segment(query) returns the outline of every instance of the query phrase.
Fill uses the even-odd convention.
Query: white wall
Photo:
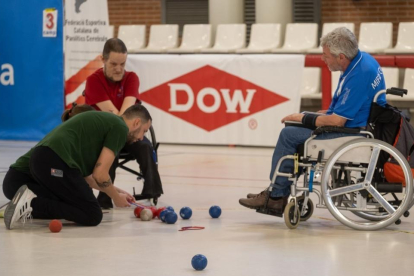
[[[292,0],[256,0],[256,23],[278,23],[282,24],[282,38],[284,38],[284,32],[287,24],[292,22]]]
[[[211,24],[213,28],[214,32],[218,24],[227,24],[244,23],[244,0],[209,0],[209,24]]]

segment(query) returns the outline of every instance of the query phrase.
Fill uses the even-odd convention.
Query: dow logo
[[[179,77],[166,82],[147,91],[142,92],[140,99],[172,115],[182,119],[207,131],[211,131],[261,111],[289,100],[284,97],[248,81],[208,65],[200,68]]]
[[[10,64],[2,64],[0,67],[0,84],[5,86],[10,85],[14,85],[14,70],[12,65]]]

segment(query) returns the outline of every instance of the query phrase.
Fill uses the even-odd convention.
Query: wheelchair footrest
[[[261,207],[263,208],[256,209],[256,212],[263,214],[274,216],[281,217],[283,217],[283,211],[282,213],[278,211],[273,209],[267,208]]]

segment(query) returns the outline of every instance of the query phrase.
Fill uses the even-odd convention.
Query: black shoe
[[[113,208],[113,206],[112,199],[106,194],[102,192],[99,192],[97,199],[99,204],[100,205],[102,209],[109,209]]]

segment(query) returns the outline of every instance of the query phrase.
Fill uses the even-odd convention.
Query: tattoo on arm
[[[97,185],[101,188],[106,188],[112,185],[112,181],[110,177],[107,181],[99,182],[97,180]]]
[[[99,166],[102,164],[98,162],[97,164],[96,162],[95,168],[99,167]]]

